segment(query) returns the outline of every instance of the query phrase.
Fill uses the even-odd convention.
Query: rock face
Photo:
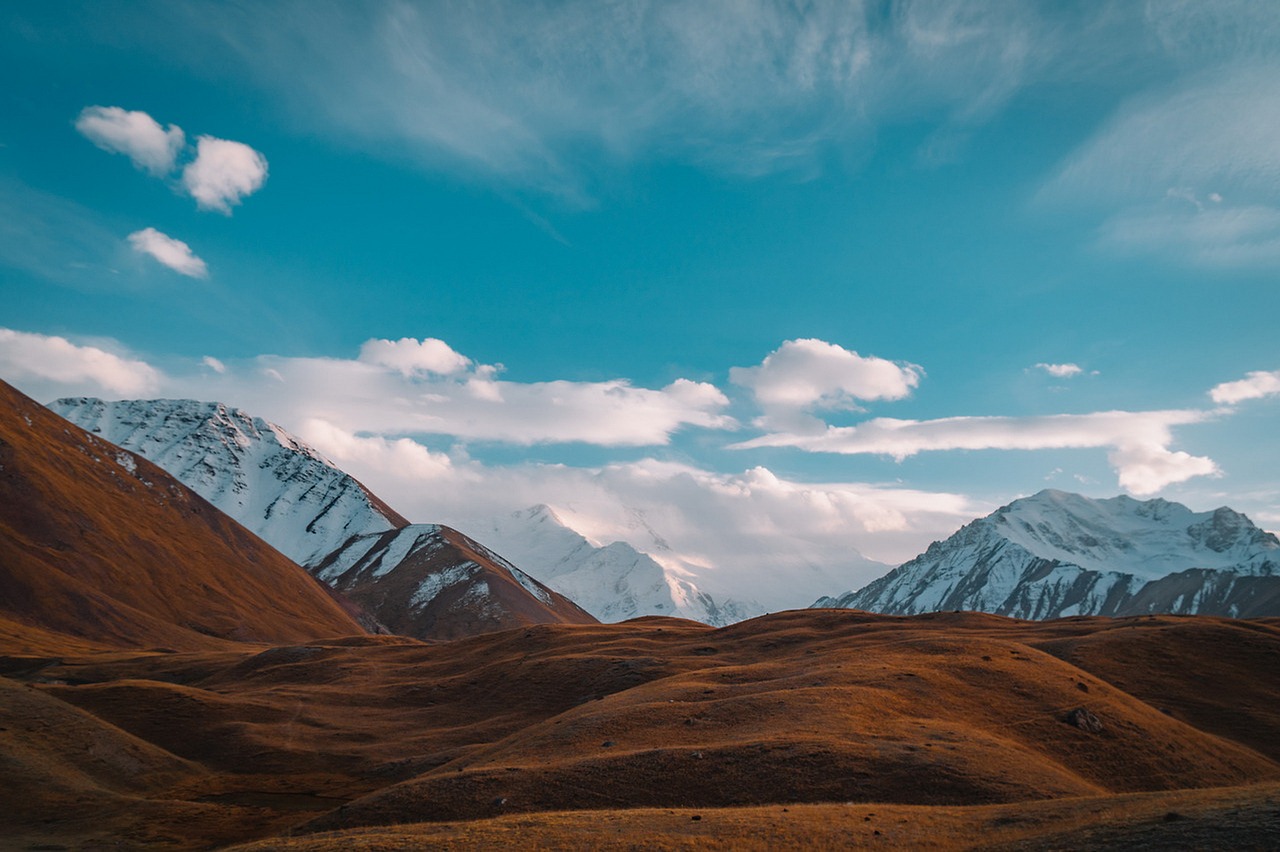
[[[444,526],[414,524],[401,529],[357,537],[310,568],[314,575],[371,611],[394,633],[421,638],[448,639],[539,623],[589,624],[598,621],[569,599],[549,589],[491,551],[461,533]]]
[[[974,610],[1021,618],[1042,619],[1078,615],[1114,616],[1160,612],[1244,617],[1280,615],[1280,541],[1228,507],[1197,514],[1183,505],[1159,499],[1140,501],[1124,496],[1100,500],[1048,489],[1013,503],[969,524],[943,542],[935,542],[926,552],[858,591],[817,601],[814,606],[851,608],[894,615],[946,610]]]
[[[231,641],[292,642],[365,632],[331,599],[326,590],[294,563],[157,466],[67,422],[0,381],[0,633],[22,637],[35,650],[54,636],[70,637],[93,646],[196,649]]]
[[[50,409],[95,435],[151,460],[301,565],[324,557],[352,537],[407,526],[408,521],[309,446],[276,425],[220,403],[185,400],[134,400],[110,402],[92,398],[66,398],[50,403]]]

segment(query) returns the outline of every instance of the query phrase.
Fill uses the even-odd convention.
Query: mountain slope
[[[409,522],[308,445],[272,423],[221,404],[186,400],[136,400],[109,402],[91,398],[65,398],[51,403],[49,408],[87,430],[151,460],[301,565],[324,557],[352,537],[406,526]]]
[[[307,573],[158,467],[89,434],[0,382],[0,616],[8,635],[29,624],[34,641],[47,642],[53,633],[104,646],[202,648],[223,640],[285,642],[364,632]]]
[[[1080,615],[1124,615],[1158,612],[1210,614],[1243,617],[1280,614],[1280,540],[1254,526],[1248,518],[1226,507],[1199,513],[1165,500],[1138,501],[1126,496],[1100,500],[1048,489],[1012,503],[963,527],[954,535],[862,589],[836,598],[821,598],[814,606],[850,608],[893,614],[962,609],[1035,619]]]
[[[367,612],[366,628],[385,627],[406,635],[428,638],[448,638],[533,623],[582,623],[596,620],[570,601],[544,587],[479,544],[446,527],[412,525],[362,485],[282,427],[223,404],[185,400],[141,400],[110,402],[86,398],[56,400],[49,408],[107,438],[148,456]]]
[[[411,525],[398,530],[357,537],[310,568],[315,576],[373,612],[380,622],[397,634],[423,638],[448,639],[533,624],[551,623],[592,624],[597,620],[569,599],[552,591],[491,551],[457,531],[438,525]]]

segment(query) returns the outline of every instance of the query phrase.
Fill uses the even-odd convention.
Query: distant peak
[[[540,503],[526,509],[513,513],[516,517],[523,516],[527,517],[531,520],[539,520],[545,518],[550,520],[562,526],[567,526],[552,507],[544,503]]]

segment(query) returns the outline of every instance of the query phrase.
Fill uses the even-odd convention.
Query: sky
[[[733,571],[733,565],[846,564],[864,580],[917,553],[974,517],[1042,488],[1176,500],[1202,511],[1226,504],[1280,530],[1280,144],[1280,5],[1269,2],[663,2],[18,2],[0,13],[0,377],[44,402],[66,395],[220,400],[300,434],[413,520],[460,524],[545,502],[597,541],[663,542],[691,562]]]

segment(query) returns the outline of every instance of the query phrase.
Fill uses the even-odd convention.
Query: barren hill
[[[364,632],[306,572],[152,463],[91,436],[0,381],[0,634],[8,637],[12,648],[42,653],[52,646],[76,645],[128,647],[210,648],[228,640],[280,643]]]
[[[68,655],[11,674],[40,692],[205,772],[145,796],[150,831],[165,825],[176,848],[290,832],[293,839],[264,840],[263,849],[413,848],[427,841],[513,843],[532,836],[549,845],[615,843],[615,825],[660,844],[683,844],[694,815],[747,844],[771,836],[775,844],[815,843],[897,832],[899,847],[930,846],[903,826],[953,825],[948,847],[1077,828],[1104,811],[1120,825],[1169,812],[1226,814],[1229,802],[1264,815],[1280,777],[1280,689],[1269,675],[1280,656],[1280,626],[1273,622],[1173,616],[1026,622],[976,613],[893,617],[849,611],[813,610],[775,614],[718,630],[678,619],[647,618],[614,625],[537,625],[442,643],[375,636],[280,647],[173,654]],[[122,811],[109,819],[50,828],[39,838],[102,842],[139,830],[137,817]],[[205,806],[200,822],[189,822],[193,802]],[[358,846],[361,831],[385,844]]]

